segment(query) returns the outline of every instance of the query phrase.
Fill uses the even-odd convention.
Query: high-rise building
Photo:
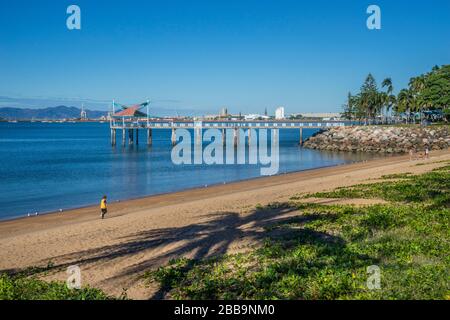
[[[84,109],[84,104],[82,104],[80,118],[82,120],[87,120],[87,113]]]
[[[223,117],[229,116],[228,115],[228,111],[226,107],[223,107],[220,112],[220,116]]]
[[[275,112],[275,119],[285,119],[285,112],[284,107],[278,107]]]

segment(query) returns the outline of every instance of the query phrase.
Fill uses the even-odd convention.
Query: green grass
[[[34,276],[27,276],[23,274],[17,275],[0,274],[0,300],[106,300],[113,299],[98,289],[87,287],[79,289],[69,289],[65,283],[56,281],[50,282],[46,282],[38,279]]]
[[[58,270],[50,260],[46,266],[38,267],[31,267],[12,273],[0,273],[0,300],[113,300],[117,298],[109,296],[99,289],[87,286],[80,289],[69,289],[65,282],[57,281],[46,282],[38,278],[38,275],[45,275],[52,270]],[[125,291],[118,299],[127,299]]]
[[[381,179],[386,179],[384,180],[393,179],[406,179],[411,177],[411,173],[407,172],[409,173],[405,173],[393,174],[385,175],[381,176]]]
[[[151,281],[157,281],[170,297],[180,299],[450,299],[449,277],[450,273],[450,165],[419,176],[406,175],[391,177],[402,181],[389,181],[338,189],[332,192],[315,194],[314,197],[381,198],[391,202],[387,204],[359,207],[340,205],[299,204],[294,201],[284,205],[298,209],[298,216],[267,226],[263,246],[248,253],[218,256],[212,259],[197,260],[181,259],[171,261],[167,266],[147,272],[146,277]],[[371,265],[378,265],[381,271],[381,290],[370,290],[367,286],[367,268]],[[272,210],[266,207],[257,210]]]
[[[450,165],[436,169],[429,173],[417,176],[405,174],[382,176],[386,179],[401,179],[400,181],[384,182],[369,184],[363,184],[350,187],[339,188],[330,192],[326,192],[316,193],[308,196],[323,198],[380,198],[388,201],[409,203],[414,202],[429,203],[438,206],[444,206],[448,207],[450,204]]]

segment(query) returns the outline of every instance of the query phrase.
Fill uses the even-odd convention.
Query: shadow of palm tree
[[[350,270],[365,267],[378,261],[369,256],[355,252],[347,247],[347,243],[341,237],[307,228],[304,224],[313,220],[330,221],[337,219],[335,214],[319,214],[289,217],[273,221],[266,230],[264,238],[267,242],[256,253],[257,258],[253,258],[248,267],[253,273],[252,277],[240,276],[241,271],[235,274],[232,270],[234,262],[225,256],[216,257],[204,260],[184,260],[171,265],[158,276],[160,290],[153,295],[152,299],[161,299],[172,293],[172,288],[181,297],[192,299],[243,299],[285,299],[286,295],[277,291],[277,284],[283,281],[283,277],[294,274],[301,277],[308,278],[324,272],[333,272],[345,274]],[[313,259],[302,260],[295,252],[304,245],[314,249],[318,256]],[[223,270],[229,268],[230,275],[223,278],[214,276],[216,268]],[[301,297],[303,293],[295,291],[304,289],[294,287],[291,292],[294,297]],[[260,258],[269,259],[261,266]],[[183,287],[190,287],[188,291],[184,291]],[[205,279],[203,284],[197,285]]]
[[[52,268],[59,269],[75,264],[109,263],[130,257],[136,254],[147,253],[151,250],[157,251],[147,258],[123,270],[118,274],[102,281],[106,282],[132,276],[137,282],[140,275],[146,271],[167,263],[171,260],[189,255],[192,262],[225,254],[232,243],[237,242],[245,238],[246,243],[257,244],[259,240],[267,236],[267,231],[265,227],[275,224],[289,223],[295,215],[296,222],[301,223],[318,217],[310,216],[300,216],[297,208],[291,206],[287,203],[280,203],[259,210],[255,210],[245,216],[234,212],[214,213],[205,216],[208,220],[202,223],[189,225],[181,227],[153,229],[133,234],[123,238],[118,238],[119,243],[66,255],[55,257],[56,261],[63,261],[62,263],[56,264]],[[329,235],[317,233],[313,236],[322,241],[329,240]],[[152,298],[162,298],[167,288],[161,288],[161,290],[154,294]]]
[[[202,217],[208,220],[202,223],[189,225],[181,227],[153,229],[137,233],[118,239],[120,243],[93,249],[85,250],[72,254],[54,257],[58,260],[67,261],[56,266],[62,266],[78,263],[78,264],[105,261],[138,253],[145,250],[166,247],[173,247],[156,258],[151,259],[133,267],[129,272],[137,272],[151,266],[156,262],[182,256],[188,253],[193,253],[192,257],[197,260],[214,255],[219,255],[225,253],[232,242],[245,237],[250,240],[260,239],[264,234],[262,227],[275,220],[282,221],[283,217],[297,210],[286,204],[281,204],[266,209],[256,210],[247,215],[243,215],[233,212],[224,212],[212,213]]]

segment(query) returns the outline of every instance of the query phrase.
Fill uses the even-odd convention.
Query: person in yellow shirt
[[[107,212],[107,197],[105,194],[101,200],[100,208],[101,210],[101,218],[104,219],[104,217]]]

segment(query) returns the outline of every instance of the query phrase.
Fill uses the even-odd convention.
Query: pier
[[[123,118],[122,121],[116,121],[112,119],[110,124],[111,132],[111,142],[113,146],[116,145],[116,136],[118,130],[122,132],[122,144],[126,146],[126,132],[128,132],[128,145],[139,145],[138,130],[146,130],[147,141],[147,145],[152,145],[152,130],[171,130],[171,141],[173,146],[177,141],[176,129],[189,129],[201,131],[205,129],[217,129],[222,130],[223,144],[225,144],[225,134],[226,130],[233,130],[234,145],[238,145],[238,129],[248,130],[253,129],[277,129],[281,130],[292,129],[298,129],[300,134],[299,144],[303,145],[303,129],[324,129],[341,126],[347,126],[351,123],[342,121],[307,121],[281,120],[249,121],[239,120],[233,121],[229,120],[217,121],[193,121],[181,120],[177,121],[161,120],[143,120],[125,121]],[[251,140],[251,131],[248,136]]]
[[[303,145],[303,129],[327,129],[333,127],[348,126],[353,124],[349,121],[319,121],[297,120],[230,120],[226,119],[218,120],[197,120],[153,119],[149,117],[149,101],[141,104],[130,106],[119,105],[113,101],[113,112],[110,120],[111,142],[112,146],[116,146],[117,131],[122,131],[122,146],[126,145],[126,138],[128,132],[128,145],[139,145],[139,130],[146,130],[147,143],[148,147],[152,145],[152,130],[171,130],[171,142],[174,146],[177,141],[176,129],[189,129],[196,130],[196,133],[200,133],[205,129],[217,129],[222,131],[222,143],[225,144],[225,134],[227,130],[233,130],[233,140],[235,147],[239,142],[239,129],[248,130],[248,139],[251,140],[251,129],[272,129],[281,130],[294,129],[299,130],[300,136],[299,141],[299,145]],[[122,110],[116,113],[114,111],[117,104]],[[148,108],[146,114],[140,111],[144,107]],[[201,134],[197,134],[196,137],[201,137]]]

